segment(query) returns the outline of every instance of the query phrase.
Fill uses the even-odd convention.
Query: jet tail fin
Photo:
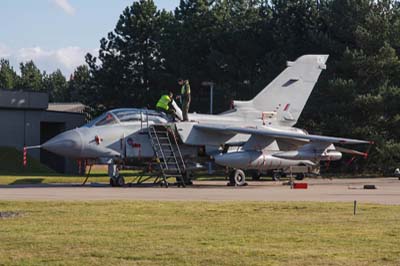
[[[298,58],[296,61],[287,63],[287,68],[282,72],[257,95],[252,100],[245,102],[237,101],[233,102],[238,112],[248,110],[252,110],[261,113],[275,114],[274,118],[282,125],[289,126],[293,126],[297,121],[300,116],[305,105],[322,71],[327,68],[325,64],[329,55],[305,55]]]

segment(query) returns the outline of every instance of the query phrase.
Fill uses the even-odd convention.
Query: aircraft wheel
[[[243,171],[239,169],[238,169],[234,171],[233,180],[235,185],[237,186],[241,186],[245,185],[246,181],[245,183],[245,175]]]
[[[111,179],[110,177],[109,183],[111,187],[115,187],[116,185],[116,180],[113,176]]]
[[[274,172],[272,176],[272,180],[275,181],[280,181],[281,179],[281,173],[277,172]]]
[[[305,174],[303,173],[298,173],[300,174],[296,174],[295,179],[298,180],[303,180],[305,176]]]
[[[121,175],[119,175],[116,180],[116,186],[121,187],[123,187],[125,185],[125,181],[123,176]]]

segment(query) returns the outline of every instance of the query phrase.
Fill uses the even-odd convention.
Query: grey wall
[[[83,114],[75,113],[54,112],[42,110],[22,109],[0,109],[0,120],[1,124],[0,129],[0,146],[8,146],[18,148],[16,149],[23,150],[24,144],[27,146],[31,146],[40,145],[40,135],[41,137],[40,126],[40,122],[50,122],[65,123],[65,128],[66,130],[78,127],[85,123],[85,118]],[[76,173],[77,169],[76,162],[67,159],[66,164],[66,173]],[[40,160],[40,150],[30,150],[28,154]],[[4,100],[1,96],[0,99]]]
[[[20,110],[0,110],[0,119],[1,123],[0,132],[0,146],[8,146],[15,147],[22,150],[24,143],[24,111]],[[39,136],[40,132],[35,133]],[[33,138],[36,136],[32,136]]]
[[[0,90],[0,107],[7,108],[13,108],[36,109],[40,109],[44,110],[48,108],[48,93],[32,92],[21,91],[5,90]]]

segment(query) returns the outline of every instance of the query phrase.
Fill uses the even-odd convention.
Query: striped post
[[[27,165],[27,149],[25,146],[23,149],[23,166],[26,167]]]

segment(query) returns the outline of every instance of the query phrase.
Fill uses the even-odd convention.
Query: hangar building
[[[0,90],[0,119],[1,123],[0,138],[0,146],[14,147],[21,151],[24,146],[32,146],[41,144],[61,132],[81,126],[85,123],[84,107],[81,103],[53,104],[48,102],[48,93],[22,91],[4,90]],[[29,150],[29,154],[41,161],[40,162],[61,173],[77,174],[79,172],[78,163],[73,160],[64,158],[44,150],[35,149]]]

